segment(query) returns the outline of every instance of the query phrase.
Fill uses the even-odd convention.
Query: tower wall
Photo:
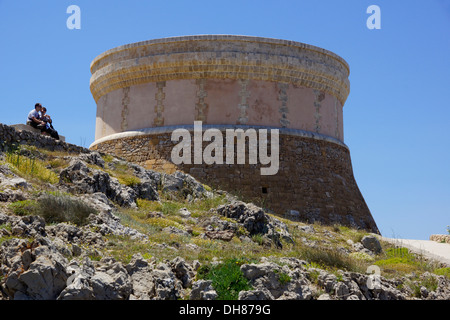
[[[343,106],[349,93],[349,67],[343,59],[327,50],[296,42],[274,39],[223,35],[219,36],[193,36],[159,39],[131,44],[112,49],[97,57],[91,64],[91,91],[97,104],[96,134],[91,149],[114,154],[140,164],[150,169],[167,171],[182,170],[206,183],[238,194],[248,200],[261,203],[275,212],[304,220],[351,225],[378,232],[376,225],[354,179],[349,150],[343,141]],[[185,128],[192,134],[194,121],[201,121],[204,129],[217,128],[225,135],[226,129],[239,128],[246,130],[252,128],[279,129],[279,171],[274,175],[261,175],[261,164],[251,164],[173,164],[170,154],[177,142],[171,141],[171,133],[178,128]]]

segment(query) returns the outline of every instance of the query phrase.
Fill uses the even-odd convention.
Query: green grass
[[[128,237],[122,236],[108,235],[106,238],[107,248],[108,254],[118,261],[127,264],[130,262],[133,255],[139,253],[145,258],[150,258],[151,256],[150,251],[152,247],[148,244],[133,240]]]
[[[424,287],[426,288],[428,292],[434,291],[436,290],[438,286],[438,282],[436,278],[430,275],[431,276],[427,276],[420,279],[416,282],[411,282],[410,286],[413,292],[413,296],[419,298],[421,298],[422,294],[421,293],[421,288]]]
[[[308,277],[312,284],[318,285],[318,280],[320,273],[318,270],[308,270]],[[313,264],[310,264],[308,267],[308,269],[312,268],[317,269],[321,269],[321,267]]]
[[[106,161],[104,157],[107,168],[103,169],[106,172],[111,176],[118,179],[119,183],[132,187],[141,183],[141,180],[135,176],[131,168],[124,162],[115,162],[111,166],[111,161],[108,157]]]
[[[385,258],[374,262],[374,264],[381,267],[384,272],[395,274],[403,273],[404,274],[409,273],[420,270],[416,257],[405,248],[390,248],[385,251]]]
[[[20,175],[27,179],[37,180],[46,183],[55,184],[59,182],[59,177],[56,173],[49,169],[47,169],[47,163],[44,161],[34,157],[30,157],[22,155],[19,151],[11,151],[6,153],[5,161],[13,167],[11,168],[15,173]]]
[[[209,186],[205,184],[202,184],[202,185],[206,191],[207,191],[211,192],[212,190],[213,189]]]
[[[36,200],[27,199],[29,200],[17,201],[12,203],[8,205],[8,207],[12,212],[14,214],[20,216],[32,215],[35,211],[36,210],[38,205],[39,205]]]
[[[220,205],[225,203],[225,196],[220,195],[209,198],[202,199],[198,199],[192,202],[181,200],[176,201],[169,197],[166,199],[162,193],[161,197],[161,201],[153,201],[142,199],[137,199],[136,203],[139,210],[144,211],[150,211],[161,212],[165,215],[173,215],[177,214],[180,209],[186,208],[192,213],[193,217],[198,216],[204,215],[208,210],[215,208]]]
[[[122,223],[138,230],[141,232],[152,234],[166,227],[172,226],[181,229],[185,229],[184,226],[191,225],[195,234],[201,233],[202,229],[196,226],[194,222],[184,220],[178,213],[180,209],[187,208],[191,213],[193,217],[203,217],[207,216],[210,209],[216,207],[224,202],[223,196],[204,199],[200,199],[194,202],[182,201],[176,201],[162,198],[161,201],[153,201],[142,199],[136,199],[137,209],[125,209],[121,208],[117,214],[121,219]],[[152,217],[152,212],[158,212],[162,214],[162,217]]]
[[[306,246],[300,249],[298,258],[306,260],[309,263],[315,266],[319,266],[323,269],[327,269],[331,270],[340,269],[348,271],[360,272],[364,273],[366,268],[366,263],[362,261],[352,258],[336,250],[324,248],[312,248]]]
[[[2,243],[9,240],[13,238],[13,236],[11,235],[4,235],[0,236],[0,247]],[[4,229],[10,232],[11,232],[11,226],[8,222],[8,224],[1,224],[0,226],[0,230]]]
[[[260,245],[263,245],[264,243],[264,239],[262,234],[255,234],[251,236],[252,241]]]
[[[449,280],[450,278],[450,267],[447,267],[443,268],[439,268],[434,270],[433,273],[447,277]]]
[[[368,235],[368,233],[363,231],[350,228],[346,226],[339,225],[335,225],[332,227],[333,231],[338,233],[341,234],[347,238],[345,239],[350,239],[355,243],[359,243],[365,235]]]
[[[159,212],[163,214],[164,215],[175,215],[178,211],[180,209],[184,206],[182,205],[184,204],[172,201],[162,201],[162,202],[146,200],[144,199],[137,199],[138,212],[144,213],[151,212]]]
[[[416,263],[416,257],[406,248],[390,248],[385,251],[385,254],[386,258],[378,261],[375,264],[379,266],[383,266],[397,264],[406,264],[415,265]]]
[[[5,224],[0,224],[0,229],[5,229],[3,230],[11,231],[11,225],[8,223],[3,223]]]
[[[402,275],[414,272],[416,273],[431,272],[436,269],[436,263],[432,261],[428,261],[419,255],[415,255],[406,248],[387,248],[381,257],[382,258],[372,263],[381,267],[385,274],[396,276]]]
[[[282,286],[290,282],[291,281],[291,277],[287,274],[283,272],[277,271],[279,270],[274,270],[274,272],[278,274],[278,280]]]
[[[248,280],[244,276],[240,268],[241,265],[249,262],[243,259],[231,258],[215,266],[207,265],[203,265],[198,271],[197,278],[202,279],[211,280],[213,288],[215,289],[218,295],[217,300],[237,300],[240,291],[244,291],[251,290],[252,288]]]

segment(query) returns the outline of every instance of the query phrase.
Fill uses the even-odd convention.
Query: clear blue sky
[[[450,0],[316,0],[302,1],[226,0],[157,1],[131,0],[123,1],[61,0],[0,0],[0,92],[2,107],[0,122],[6,124],[23,123],[28,113],[38,101],[48,108],[48,113],[53,117],[56,128],[69,142],[87,147],[94,141],[96,105],[89,90],[90,63],[98,55],[107,50],[123,44],[163,37],[202,34],[233,34],[279,38],[312,44],[332,51],[343,57],[350,65],[351,93],[344,107],[345,142],[350,148],[355,178],[368,205],[383,235],[390,237],[426,239],[433,233],[445,233],[450,218]],[[81,30],[70,30],[66,27],[67,7],[74,4],[81,8]],[[365,10],[373,3],[381,8],[381,30],[370,30],[365,26],[369,15]]]

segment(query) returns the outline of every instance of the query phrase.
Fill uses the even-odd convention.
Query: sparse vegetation
[[[364,236],[368,234],[368,233],[362,230],[358,230],[350,228],[346,226],[338,225],[333,226],[334,229],[338,229],[340,234],[356,243],[360,242]]]
[[[45,162],[37,158],[30,152],[28,156],[27,156],[22,153],[20,148],[10,150],[10,151],[6,153],[6,162],[10,164],[13,171],[19,175],[24,177],[28,179],[35,180],[45,183],[56,184],[59,180],[58,175],[54,172],[46,167],[47,165]]]
[[[314,266],[314,264],[310,264],[308,269],[313,269],[315,270],[310,270],[308,274],[309,278],[312,283],[317,285],[318,283],[318,278],[320,274],[321,273],[317,270],[314,269],[319,268],[321,267],[317,266]]]
[[[114,161],[114,162],[107,158],[109,161],[105,160],[107,169],[103,170],[112,176],[118,179],[120,183],[131,187],[136,185],[140,183],[141,182],[139,178],[134,175],[132,171],[127,165],[125,162]]]
[[[66,194],[58,192],[45,192],[36,199],[32,199],[14,202],[9,205],[9,209],[16,215],[22,216],[29,215],[38,215],[43,217],[47,223],[69,222],[80,226],[85,224],[89,215],[96,212],[90,206],[79,200],[73,198]]]
[[[128,237],[110,235],[106,237],[107,243],[107,249],[110,255],[115,259],[124,263],[130,263],[131,259],[134,254],[139,253],[144,256],[148,258],[152,256],[150,253],[151,245],[136,241],[133,240]]]
[[[0,224],[0,229],[2,229],[10,231],[11,229],[11,225],[9,224]]]
[[[277,272],[277,270],[274,272],[278,274],[278,280],[282,286],[290,282],[291,281],[291,277],[287,274],[283,272]]]
[[[390,273],[409,273],[418,270],[419,266],[418,262],[413,254],[411,254],[407,248],[391,248],[386,250],[385,258],[377,261],[373,264],[380,266],[385,272]]]
[[[365,265],[361,261],[353,259],[343,254],[336,250],[329,249],[323,248],[313,248],[305,246],[301,249],[299,258],[303,259],[311,263],[324,267],[331,269],[342,269],[348,271],[365,272]]]
[[[218,300],[237,300],[239,292],[242,290],[250,290],[251,286],[248,281],[244,276],[240,268],[241,265],[249,262],[247,260],[240,258],[231,258],[233,259],[228,259],[217,265],[205,265],[201,267],[197,274],[198,279],[204,279],[211,280],[213,288],[215,289],[218,295]]]
[[[41,216],[49,223],[69,222],[80,226],[85,224],[89,215],[97,212],[95,210],[85,203],[62,193],[57,192],[55,193],[44,193],[44,195],[37,199],[38,204],[36,213]]]
[[[239,241],[235,236],[231,242],[225,242],[218,240],[202,239],[197,236],[205,231],[191,221],[183,219],[176,213],[182,208],[187,208],[192,214],[193,218],[205,218],[212,214],[208,211],[226,202],[223,196],[216,196],[210,199],[204,199],[193,202],[163,198],[159,201],[137,200],[138,209],[121,209],[119,213],[122,223],[149,235],[151,242],[177,247],[184,244],[192,244],[198,246],[197,250],[184,250],[182,255],[187,261],[197,259],[204,263],[208,263],[215,258],[226,259],[244,255],[249,259],[258,260],[264,256],[290,256],[305,260],[309,263],[309,268],[319,268],[331,271],[339,269],[356,272],[364,273],[369,265],[374,264],[380,266],[383,271],[383,275],[389,277],[393,276],[404,275],[413,271],[420,272],[431,271],[437,269],[434,265],[414,255],[404,248],[400,249],[392,248],[386,243],[384,253],[378,256],[373,256],[360,252],[348,255],[336,249],[340,247],[348,247],[347,240],[350,239],[356,243],[369,233],[339,225],[329,226],[313,225],[317,232],[312,234],[299,233],[296,226],[301,223],[284,219],[281,220],[287,224],[294,238],[294,244],[284,244],[283,249],[276,249],[275,246],[263,247],[263,236],[256,234],[251,236],[251,242],[246,243]],[[143,251],[154,257],[162,260],[174,257],[174,252],[155,245],[147,248]],[[184,230],[189,224],[193,230],[191,237],[185,237],[165,234],[160,232],[164,227],[171,226]],[[131,252],[135,252],[131,244],[115,247],[116,258],[120,256],[119,251],[123,249],[125,257],[131,257]],[[331,232],[335,238],[330,240],[327,245],[319,245],[324,242],[322,232]],[[315,241],[319,244],[316,248],[304,245],[300,239],[306,236],[309,241]],[[160,212],[162,217],[151,217],[150,212]],[[445,273],[445,268],[440,272]]]
[[[433,273],[435,273],[435,274],[444,276],[450,279],[450,267],[445,267],[443,268],[439,268],[434,270]]]
[[[252,236],[252,241],[260,245],[263,245],[264,241],[262,234],[255,234],[253,235]]]
[[[436,278],[430,274],[427,275],[420,278],[419,276],[418,280],[417,280],[410,283],[410,286],[413,292],[413,296],[417,298],[421,298],[422,296],[422,287],[426,288],[428,292],[437,290],[438,284],[438,283]]]
[[[380,266],[382,270],[386,275],[395,276],[399,276],[412,273],[412,272],[420,274],[427,272],[435,272],[435,270],[439,270],[437,263],[433,261],[429,261],[422,256],[414,254],[406,248],[397,247],[385,249],[385,253],[373,264]]]
[[[36,208],[38,205],[36,201],[30,199],[28,200],[19,201],[9,204],[8,208],[12,211],[12,213],[19,216],[23,216],[31,214],[35,212]]]

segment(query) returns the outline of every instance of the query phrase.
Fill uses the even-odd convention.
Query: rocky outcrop
[[[69,166],[60,173],[60,184],[68,191],[76,193],[93,193],[100,192],[106,195],[110,200],[114,201],[120,205],[131,207],[135,206],[135,201],[137,197],[136,192],[130,187],[120,184],[118,180],[112,177],[107,173],[103,171],[89,168],[83,160],[74,159],[70,162]]]
[[[245,203],[241,201],[234,201],[232,203],[220,206],[216,210],[218,214],[227,218],[230,218],[234,220],[247,231],[250,236],[257,235],[261,235],[267,244],[273,243],[278,247],[282,247],[282,240],[289,242],[293,242],[291,235],[290,235],[286,225],[278,219],[271,217],[265,213],[263,209],[254,205],[251,203]],[[222,226],[220,231],[229,230],[236,230],[237,228],[225,222],[221,222]]]
[[[46,227],[46,231],[42,231],[42,223],[19,224],[23,229],[19,234],[35,234],[34,240],[12,238],[2,243],[0,250],[1,273],[4,279],[0,284],[0,289],[7,298],[17,300],[52,300],[56,299],[65,300],[84,300],[88,299],[105,300],[148,299],[178,299],[182,296],[184,288],[190,287],[194,278],[193,267],[183,259],[178,257],[168,263],[150,263],[139,255],[134,256],[127,266],[108,257],[104,257],[99,261],[92,261],[89,257],[95,249],[104,246],[102,238],[102,229],[94,227],[98,220],[84,229],[63,223]],[[1,214],[0,221],[4,223],[17,223],[14,218]],[[80,249],[81,243],[90,244],[88,249]],[[118,223],[114,222],[110,229],[114,230]],[[68,259],[79,255],[80,259]],[[41,221],[32,217],[31,221]],[[97,229],[97,232],[89,231],[93,229]],[[101,223],[108,223],[108,220]]]
[[[410,299],[414,294],[411,288],[417,285],[417,281],[409,282],[407,278],[397,279],[387,279],[383,277],[352,272],[345,272],[340,270],[336,273],[331,273],[321,269],[311,268],[306,268],[306,262],[295,258],[281,258],[276,264],[266,259],[258,264],[247,264],[240,266],[244,276],[250,280],[254,289],[249,291],[240,291],[239,300],[283,300],[287,299],[304,300],[316,299],[321,300],[403,300]],[[443,276],[428,274],[423,277],[429,277],[436,282],[436,289],[430,294],[423,285],[420,289],[421,296],[414,298],[429,299],[439,299],[446,300],[450,298],[450,280]]]
[[[68,165],[59,171],[60,182],[53,186],[45,186],[50,190],[71,192],[66,198],[80,200],[94,210],[83,224],[77,225],[71,222],[47,223],[42,216],[26,213],[22,215],[6,214],[6,207],[16,201],[40,199],[40,186],[36,188],[34,179],[29,181],[15,174],[5,165],[0,165],[0,271],[0,299],[21,300],[174,300],[180,299],[209,300],[217,299],[219,295],[211,280],[199,279],[200,262],[186,260],[177,253],[179,244],[151,243],[149,235],[121,223],[119,208],[126,211],[135,206],[137,198],[158,201],[164,196],[175,200],[180,199],[189,203],[213,196],[204,185],[185,173],[163,174],[114,158],[107,163],[98,152],[86,152],[63,157]],[[450,299],[450,280],[444,276],[425,273],[423,281],[412,276],[390,279],[368,274],[337,270],[332,272],[312,267],[305,261],[295,258],[272,257],[241,264],[240,271],[252,288],[239,293],[240,300],[307,300],[318,299],[359,300]],[[217,192],[225,196],[226,203],[201,214],[184,208],[172,213],[178,220],[177,227],[164,225],[158,231],[162,237],[190,239],[194,237],[201,242],[219,244],[217,248],[229,241],[234,245],[253,241],[262,245],[256,250],[277,250],[295,243],[294,239],[306,247],[320,249],[319,244],[335,240],[333,234],[311,225],[299,225],[291,229],[282,221],[253,204],[243,202],[223,192]],[[163,260],[158,257],[144,258],[145,253],[133,255],[128,263],[117,261],[108,255],[110,235],[171,251],[171,259]],[[369,234],[355,243],[349,239],[347,248],[337,248],[345,255],[359,254],[371,259],[382,252],[381,244],[375,236]],[[126,168],[136,179],[129,185],[120,182],[111,172],[120,167]],[[165,219],[169,213],[148,211],[145,215],[147,219]],[[198,253],[201,249],[193,241],[182,245],[184,249]],[[45,159],[45,155],[36,152],[35,156]],[[222,262],[212,260],[211,265]],[[431,282],[433,286],[422,285]]]
[[[307,264],[303,261],[295,261],[296,265],[292,271],[287,265],[282,267],[278,264],[271,262],[265,262],[258,264],[246,264],[241,266],[241,270],[246,278],[249,279],[254,289],[250,291],[241,291],[239,295],[239,300],[309,300],[313,298],[310,283],[306,277],[306,273],[300,272],[302,264]]]
[[[116,160],[108,164],[109,169],[114,169],[115,164],[121,164],[129,167],[139,182],[129,186],[120,183],[118,179],[113,177],[105,171],[94,168],[88,164],[104,167],[104,161],[97,152],[92,152],[75,157],[72,157],[68,167],[63,170],[60,174],[60,182],[61,188],[73,193],[89,194],[100,192],[106,195],[106,197],[121,206],[134,207],[136,199],[139,198],[154,201],[160,201],[158,189],[167,194],[189,199],[194,199],[206,197],[210,197],[212,193],[205,189],[203,185],[190,176],[178,171],[171,175],[144,169],[140,166],[122,161]]]
[[[120,233],[125,232],[114,219],[92,219],[90,224],[84,227],[79,227],[65,223],[47,226],[40,217],[17,217],[0,214],[0,224],[10,224],[14,234],[33,235],[33,238],[20,239],[15,237],[3,242],[0,248],[0,258],[2,279],[0,287],[3,297],[9,299],[112,300],[180,299],[187,296],[191,299],[207,300],[216,299],[217,295],[210,280],[195,280],[199,265],[196,261],[189,263],[179,256],[170,261],[160,262],[154,259],[148,260],[137,254],[126,265],[106,256],[99,261],[92,260],[90,256],[105,245],[102,235],[105,229]],[[298,300],[325,299],[352,300],[403,300],[412,297],[412,289],[406,285],[409,279],[389,280],[380,276],[374,280],[371,275],[342,271],[330,272],[320,269],[307,267],[307,262],[294,258],[284,258],[272,259],[264,258],[258,263],[243,264],[240,271],[249,281],[253,289],[239,292],[239,300],[273,300],[294,299]],[[436,289],[431,291],[424,287],[419,289],[423,299],[450,299],[450,280],[444,277],[429,274],[436,282]],[[145,238],[136,237],[136,241],[145,241]]]
[[[93,215],[88,225],[81,227],[64,223],[47,226],[42,218],[33,216],[18,217],[0,214],[0,224],[11,226],[10,231],[2,230],[13,235],[32,236],[32,238],[12,238],[3,242],[0,248],[0,271],[3,276],[0,285],[0,291],[5,299],[62,300],[146,300],[151,299],[174,300],[187,297],[194,300],[211,300],[217,298],[217,293],[209,280],[195,280],[199,265],[198,261],[188,262],[180,257],[162,262],[155,259],[145,259],[139,254],[134,255],[127,265],[105,256],[99,262],[90,258],[106,245],[102,236],[108,232],[134,236],[137,241],[146,241],[145,235],[123,227],[110,211],[104,209],[98,216]],[[320,269],[308,267],[308,262],[295,258],[262,258],[261,262],[243,264],[240,269],[244,277],[248,279],[252,289],[239,292],[239,300],[310,300],[314,299],[353,300],[405,300],[417,295],[412,287],[421,283],[406,278],[396,279],[389,279],[379,276],[344,271],[330,272]],[[431,278],[436,284],[434,291],[421,286],[419,291],[421,299],[450,299],[450,281],[447,277],[428,274],[422,276]]]

